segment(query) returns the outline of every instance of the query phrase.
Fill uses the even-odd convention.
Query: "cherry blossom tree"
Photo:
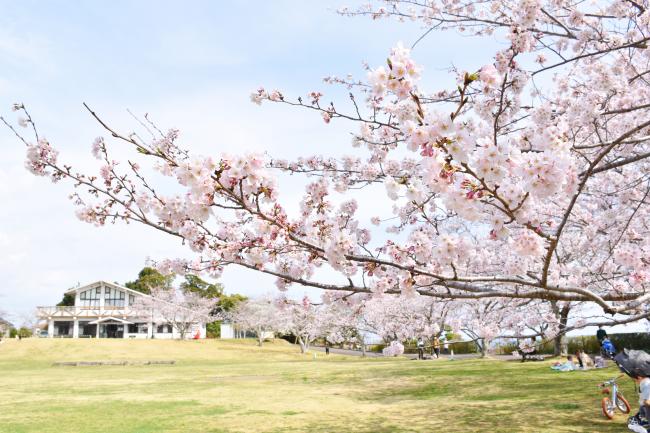
[[[198,324],[212,322],[219,319],[213,312],[218,299],[204,298],[197,293],[180,291],[173,288],[152,288],[149,296],[139,296],[136,302],[135,309],[143,312],[143,314],[151,314],[155,323],[162,323],[171,325],[173,329],[177,331],[181,339],[185,339]]]
[[[382,351],[382,354],[387,357],[393,357],[401,355],[404,353],[404,347],[402,343],[397,340],[393,340]]]
[[[314,305],[308,297],[304,296],[300,302],[284,299],[277,300],[282,331],[294,335],[300,347],[301,353],[308,353],[311,343],[316,339],[325,335],[325,326],[323,310],[320,306]]]
[[[258,346],[262,346],[266,334],[280,331],[283,327],[283,322],[280,317],[280,309],[275,300],[267,296],[256,299],[251,299],[238,303],[234,310],[228,313],[227,318],[239,326],[245,329],[255,331],[258,342]]]
[[[339,293],[333,293],[325,292],[322,297],[323,303],[320,308],[321,322],[321,335],[329,344],[339,344],[346,343],[357,344],[361,347],[362,353],[365,357],[366,339],[368,331],[363,325],[364,301],[358,296],[343,296]]]
[[[350,93],[346,101],[328,102],[321,91],[310,91],[306,97],[289,97],[279,90],[257,89],[251,96],[252,102],[288,104],[320,115],[326,124],[346,120],[353,129],[354,155],[309,156],[287,161],[278,156],[236,154],[205,157],[194,155],[179,144],[177,129],[163,132],[146,117],[140,124],[152,137],[118,131],[87,107],[109,137],[96,138],[91,153],[102,162],[98,175],[61,163],[56,148],[40,134],[24,105],[16,104],[19,125],[30,128],[31,138],[9,124],[27,147],[27,168],[34,174],[77,186],[72,196],[79,219],[100,226],[113,221],[138,222],[183,241],[195,254],[195,260],[162,260],[158,267],[169,272],[208,272],[217,277],[226,266],[238,266],[275,276],[280,291],[294,284],[347,293],[423,295],[437,299],[467,301],[466,308],[482,310],[493,302],[513,309],[522,304],[503,299],[553,301],[561,313],[566,303],[579,302],[601,311],[582,325],[628,323],[649,317],[645,307],[650,299],[650,165],[650,87],[649,12],[645,2],[614,0],[593,3],[568,0],[482,1],[393,1],[341,11],[342,15],[414,21],[423,27],[423,38],[439,32],[458,31],[503,42],[486,65],[473,65],[471,59],[462,62],[440,89],[426,89],[420,78],[424,71],[417,61],[427,55],[397,43],[384,62],[374,59],[362,78],[328,77],[325,84],[344,87]],[[307,183],[298,215],[289,214],[276,179],[285,173],[303,177]],[[356,215],[364,190],[393,204],[393,215],[378,215],[367,222]],[[177,182],[178,192],[168,193],[147,179],[142,163]],[[109,155],[112,143],[127,142],[135,151],[134,160],[116,161]],[[483,341],[488,341],[496,329],[476,334]],[[314,273],[320,267],[329,268],[332,274]]]
[[[506,305],[501,304],[497,298],[468,303],[464,303],[458,318],[457,328],[469,337],[476,345],[482,357],[486,357],[491,342],[497,337],[503,334],[507,331],[507,315],[509,310]]]
[[[541,337],[540,342],[548,341],[563,335],[557,318],[548,302],[535,300],[524,300],[504,298],[487,298],[477,302],[457,301],[453,313],[448,318],[447,323],[456,331],[468,336],[476,345],[482,356],[486,356],[492,342],[499,340],[510,340],[514,339],[521,343],[527,343],[532,339]]]
[[[376,296],[365,301],[363,314],[365,327],[389,342],[394,340],[401,341],[411,340],[420,337],[431,340],[435,337],[439,337],[445,326],[448,313],[455,308],[452,301],[439,301],[435,299],[418,296],[408,296],[386,295]]]

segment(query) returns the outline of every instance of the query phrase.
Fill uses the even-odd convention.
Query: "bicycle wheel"
[[[630,413],[631,408],[629,402],[624,398],[622,394],[618,393],[617,396],[616,406],[622,413],[626,414]]]
[[[605,417],[609,419],[613,419],[614,417],[615,411],[615,407],[612,401],[609,397],[604,397],[601,402],[602,411]]]

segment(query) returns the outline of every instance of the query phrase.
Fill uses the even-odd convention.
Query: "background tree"
[[[23,326],[19,327],[21,328],[11,328],[10,331],[10,338],[14,338],[17,336],[21,338],[26,338],[31,337],[33,336],[33,332],[30,328]]]
[[[419,337],[432,341],[433,337],[439,336],[447,320],[450,309],[453,309],[453,301],[442,301],[417,295],[408,297],[407,296],[385,295],[373,297],[364,302],[364,318],[366,326],[376,334],[381,336],[386,343],[396,340],[401,342],[415,339]]]
[[[358,296],[342,296],[342,294],[334,292],[325,292],[322,297],[324,304],[320,307],[321,321],[321,335],[327,343],[334,344],[350,343],[359,345],[362,351],[362,356],[365,356],[366,350],[366,338],[369,333],[363,326],[363,299]]]
[[[213,313],[217,298],[207,298],[193,292],[183,292],[179,290],[155,287],[150,290],[150,297],[138,297],[134,308],[142,311],[147,314],[151,313],[156,323],[170,324],[180,335],[181,339],[185,338],[192,331],[193,327],[200,323],[209,323],[214,321],[217,317]]]
[[[150,294],[152,289],[157,288],[170,288],[173,281],[174,277],[170,275],[164,275],[154,268],[150,267],[144,267],[138,274],[138,278],[135,280],[124,284],[127,288],[147,294]]]
[[[187,274],[184,281],[180,284],[181,291],[196,293],[201,296],[211,298],[220,298],[223,294],[223,286],[218,283],[209,283],[200,278],[199,276],[191,274]]]
[[[74,306],[75,304],[75,294],[73,293],[64,293],[62,300],[58,303],[55,305],[60,306]]]
[[[249,298],[240,294],[235,293],[231,295],[223,294],[219,299],[217,306],[221,311],[228,312],[233,310],[240,303],[245,301]]]
[[[272,332],[277,332],[283,329],[283,324],[278,306],[273,298],[267,297],[250,299],[240,303],[231,311],[226,316],[236,325],[246,330],[251,330],[255,332],[257,337],[258,346],[262,346],[266,334]]]
[[[326,317],[323,313],[322,306],[315,306],[306,295],[301,301],[295,301],[281,298],[275,301],[279,306],[279,316],[281,330],[294,336],[299,344],[300,350],[303,354],[309,351],[311,343],[318,338],[325,336],[324,321]]]
[[[226,313],[234,309],[239,302],[245,301],[248,298],[239,294],[228,295],[224,293],[224,287],[219,283],[208,283],[196,275],[190,274],[185,275],[185,281],[181,283],[180,288],[183,292],[195,293],[203,297],[218,299],[213,314],[217,317],[222,317],[222,313]],[[221,334],[220,326],[223,320],[217,320],[206,325],[208,337],[213,338],[219,338]]]

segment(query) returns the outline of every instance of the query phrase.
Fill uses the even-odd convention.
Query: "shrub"
[[[650,353],[650,334],[646,333],[621,333],[608,335],[618,352],[626,348],[628,349],[643,350]],[[600,345],[595,336],[578,336],[568,338],[569,352],[574,353],[578,350],[583,350],[587,353],[594,354],[600,353]]]
[[[217,321],[210,323],[206,324],[206,332],[207,338],[220,338],[221,336],[220,331],[221,321]]]
[[[622,333],[618,334],[611,334],[609,336],[616,349],[620,351],[625,348],[630,349],[650,351],[650,334],[646,333]],[[573,354],[582,349],[587,354],[600,354],[600,345],[596,337],[592,335],[587,336],[577,336],[567,337],[568,353]],[[500,344],[497,349],[497,354],[510,354],[518,348],[518,343],[514,340],[509,340]],[[553,341],[547,341],[538,347],[537,353],[542,354],[553,354],[554,350],[554,346]]]
[[[30,329],[25,327],[22,327],[18,329],[16,328],[11,328],[10,331],[10,338],[15,338],[17,335],[21,338],[25,338],[32,337],[33,333]]]
[[[33,333],[31,329],[24,327],[20,327],[22,328],[18,329],[18,334],[21,338],[25,338],[32,337]]]

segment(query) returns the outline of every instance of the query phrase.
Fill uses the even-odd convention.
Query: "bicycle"
[[[620,376],[613,378],[598,385],[602,389],[602,393],[610,396],[602,398],[601,404],[603,415],[609,419],[614,419],[615,411],[617,409],[625,414],[629,414],[631,409],[629,402],[625,398],[619,390],[617,382],[618,379],[625,375],[620,375]]]

